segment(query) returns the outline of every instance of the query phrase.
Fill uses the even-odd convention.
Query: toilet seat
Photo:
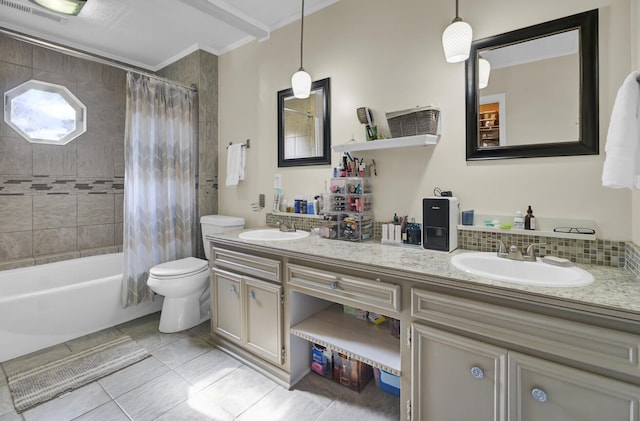
[[[150,276],[163,279],[188,276],[206,271],[208,268],[208,261],[192,257],[188,257],[181,259],[167,262],[157,265],[150,269]]]

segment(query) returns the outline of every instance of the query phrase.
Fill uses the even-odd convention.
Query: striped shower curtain
[[[152,293],[147,284],[150,268],[160,263],[194,255],[196,245],[195,236],[197,232],[197,212],[195,182],[197,159],[197,99],[195,91],[143,75],[127,73],[127,103],[125,139],[124,226],[123,241],[124,263],[122,297],[123,308],[152,299]]]

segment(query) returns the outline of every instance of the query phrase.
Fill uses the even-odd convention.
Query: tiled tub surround
[[[586,310],[593,313],[640,321],[640,282],[628,271],[621,268],[599,265],[577,264],[582,268],[591,273],[595,279],[594,283],[586,287],[574,288],[561,288],[539,287],[496,281],[472,275],[456,269],[450,262],[452,256],[469,251],[459,249],[449,253],[405,247],[382,246],[378,241],[366,241],[357,243],[334,241],[312,236],[303,239],[287,241],[253,241],[238,239],[239,231],[214,235],[215,238],[238,243],[247,244],[285,256],[313,256],[314,261],[323,261],[340,262],[356,269],[368,270],[372,267],[408,279],[416,279],[445,286],[495,294],[529,302],[536,302],[566,308]]]
[[[483,251],[496,251],[496,245],[488,239],[496,238],[502,241],[507,246],[516,245],[525,250],[528,245],[535,243],[545,243],[537,253],[541,256],[551,255],[568,259],[576,263],[608,266],[621,268],[625,267],[625,257],[630,252],[624,241],[563,239],[538,235],[534,236],[513,230],[501,232],[490,231],[465,231],[459,230],[458,235],[459,248],[468,250]],[[290,213],[266,213],[266,224],[270,226],[277,226],[276,220],[288,223],[295,222],[297,228],[307,230],[318,227],[321,217],[315,216],[298,215]],[[630,256],[635,258],[636,275],[640,275],[640,247],[631,248],[636,252]],[[374,241],[381,239],[381,226],[382,222],[376,221],[374,229]]]
[[[112,253],[122,251],[123,209],[123,178],[39,177],[14,177],[0,176],[0,260],[0,270],[9,269],[98,254]]]

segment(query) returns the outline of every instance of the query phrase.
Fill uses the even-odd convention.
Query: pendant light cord
[[[298,70],[304,70],[303,67],[303,46],[304,26],[304,0],[302,0],[301,24],[301,33],[300,54],[300,69]]]

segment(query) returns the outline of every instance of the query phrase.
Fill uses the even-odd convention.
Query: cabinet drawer
[[[515,421],[542,421],[555,420],[578,421],[622,420],[637,421],[639,416],[639,404],[640,388],[621,382],[536,358],[510,351],[508,355],[509,367],[509,419]]]
[[[370,279],[355,277],[294,264],[287,264],[287,283],[306,293],[337,302],[357,307],[362,306],[374,309],[385,314],[397,314],[400,310],[400,285],[384,282],[377,279]]]
[[[234,272],[253,276],[274,282],[280,283],[281,266],[281,262],[276,260],[255,256],[243,253],[215,247],[212,247],[212,262],[214,266],[230,270]]]
[[[638,352],[640,336],[605,328],[533,313],[422,290],[414,288],[412,292],[411,312],[412,317],[484,337],[507,345],[549,354],[592,366],[614,371],[628,375],[640,376],[640,369],[638,361]]]

